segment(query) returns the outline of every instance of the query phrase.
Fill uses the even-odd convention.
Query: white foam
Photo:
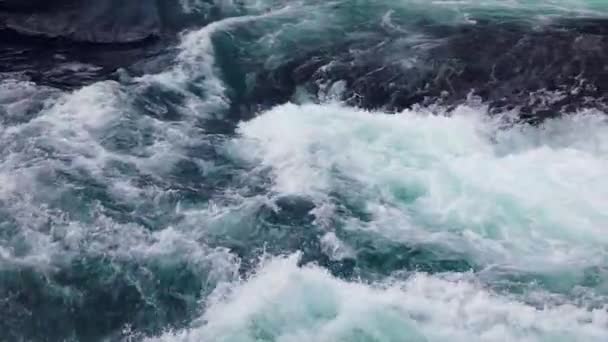
[[[0,85],[0,99],[7,116],[15,118],[16,123],[0,127],[0,141],[3,145],[0,163],[0,199],[18,227],[18,234],[30,249],[15,254],[10,245],[13,241],[2,241],[4,263],[26,263],[43,268],[71,257],[77,249],[87,245],[89,253],[95,253],[111,246],[146,246],[151,241],[143,227],[119,224],[104,216],[102,207],[94,222],[82,222],[59,210],[46,207],[60,199],[64,191],[70,191],[76,185],[53,180],[61,173],[82,172],[109,188],[109,194],[116,197],[118,202],[149,203],[168,195],[166,191],[154,185],[133,184],[133,171],[121,171],[112,166],[112,162],[118,162],[141,173],[160,180],[172,170],[176,162],[184,158],[184,149],[205,141],[202,130],[196,127],[193,121],[227,103],[222,83],[215,75],[211,35],[215,32],[256,17],[238,17],[224,20],[184,35],[175,67],[161,74],[145,76],[128,85],[122,85],[113,81],[99,82],[72,92],[52,91],[29,82],[13,80],[3,81]],[[185,120],[178,122],[165,122],[143,114],[133,103],[133,96],[141,96],[150,85],[149,81],[160,82],[170,91],[177,91],[186,95],[187,102],[181,110]],[[112,148],[112,140],[136,142],[130,150]],[[185,89],[193,84],[202,88],[207,96],[201,98]],[[123,229],[132,233],[132,238],[119,239],[114,233]],[[21,119],[35,104],[37,112]],[[48,226],[56,230],[54,236],[47,231]],[[121,247],[111,252],[120,254]],[[101,239],[91,239],[91,234]],[[101,231],[108,236],[103,238]]]
[[[499,130],[500,122],[488,119],[483,108],[460,107],[448,115],[433,115],[427,110],[407,111],[395,116],[347,108],[336,104],[299,106],[288,104],[275,108],[240,126],[240,157],[257,164],[260,172],[269,169],[273,179],[273,189],[276,193],[310,197],[319,207],[333,203],[334,192],[372,216],[369,222],[352,217],[342,217],[349,229],[365,229],[408,244],[432,244],[459,254],[463,253],[481,265],[498,264],[530,271],[549,272],[605,264],[607,259],[608,237],[605,228],[608,218],[604,210],[608,205],[608,123],[603,114],[584,113],[550,121],[541,127],[517,126]]]
[[[29,119],[30,112],[35,111],[40,102],[46,98],[56,96],[58,92],[50,88],[36,86],[34,83],[15,79],[9,79],[0,81],[0,112],[3,116],[3,120],[12,120],[16,121]]]
[[[212,303],[198,323],[190,329],[166,334],[146,341],[184,342],[207,341],[279,341],[283,342],[310,341],[505,341],[605,341],[608,337],[608,314],[605,307],[589,310],[569,305],[548,305],[543,308],[536,308],[511,298],[499,296],[488,291],[478,284],[454,275],[443,277],[416,274],[404,281],[372,285],[344,282],[333,277],[323,269],[311,266],[301,268],[297,266],[297,255],[286,258],[276,258],[265,263],[253,277]]]
[[[284,14],[289,11],[289,7],[285,6],[277,9],[271,10],[264,13],[229,17],[213,22],[199,29],[183,33],[178,47],[179,53],[176,59],[175,66],[164,72],[153,75],[145,75],[137,79],[142,84],[155,83],[182,93],[186,95],[187,101],[185,108],[194,117],[212,117],[222,110],[227,108],[229,100],[226,94],[226,87],[220,78],[216,69],[215,53],[212,39],[217,33],[226,31],[235,26],[262,19]],[[187,88],[192,87],[199,89],[202,94],[194,94]]]
[[[342,260],[348,258],[355,258],[356,255],[352,248],[339,239],[334,232],[327,232],[320,240],[321,248],[324,254],[328,256],[333,260]]]
[[[95,205],[95,203],[73,203],[73,212],[64,212],[56,206],[64,193],[76,190],[81,185],[57,176],[63,174],[89,177],[109,188],[109,195],[114,196],[117,202],[146,203],[153,205],[170,192],[156,186],[132,183],[133,171],[116,170],[109,166],[114,162],[126,164],[138,172],[159,178],[171,171],[174,163],[182,158],[182,149],[197,141],[203,140],[200,131],[186,124],[165,122],[138,113],[133,106],[128,92],[118,83],[109,81],[96,83],[70,93],[52,94],[35,117],[0,127],[0,141],[3,146],[0,156],[0,201],[5,214],[9,216],[3,223],[15,232],[7,233],[9,237],[0,241],[2,252],[0,267],[23,265],[45,269],[67,262],[74,256],[82,252],[92,255],[108,253],[121,258],[149,258],[155,253],[140,252],[171,237],[171,227],[166,227],[167,233],[158,237],[137,224],[118,223],[105,215],[103,205],[96,208],[80,208],[81,205]],[[188,260],[192,258],[204,262],[217,253],[207,248],[201,242],[198,250],[182,242],[183,249],[166,249],[175,251],[174,259]],[[153,137],[149,143],[142,143],[131,150],[117,150],[109,147],[107,141],[115,138],[142,141],[144,134]],[[33,96],[48,91],[32,84],[15,81],[9,89],[22,89]],[[26,101],[18,94],[11,97],[0,91],[3,101],[10,104]],[[193,241],[188,230],[181,231],[184,241]],[[68,200],[78,201],[70,195]],[[80,219],[79,214],[90,218]],[[229,252],[224,255],[229,259]]]

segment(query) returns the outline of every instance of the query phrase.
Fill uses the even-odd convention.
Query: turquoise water
[[[73,90],[62,90],[5,74],[0,80],[0,310],[0,341],[446,341],[608,341],[608,213],[608,120],[602,107],[594,104],[558,113],[539,124],[517,120],[525,105],[497,111],[490,101],[474,94],[454,103],[423,103],[407,108],[360,109],[343,97],[354,83],[373,89],[391,89],[397,78],[375,79],[376,63],[403,67],[401,76],[422,69],[444,41],[477,25],[515,25],[504,32],[561,27],[562,20],[603,19],[608,8],[600,1],[181,1],[187,17],[215,13],[220,19],[182,33],[176,46],[167,49],[172,61],[158,72],[119,71],[116,79],[96,82]],[[534,99],[547,106],[584,91],[577,88],[533,93]],[[278,70],[304,70],[313,64],[315,79],[282,76]],[[351,83],[349,76],[357,73],[364,74]],[[345,53],[352,59],[332,58]]]

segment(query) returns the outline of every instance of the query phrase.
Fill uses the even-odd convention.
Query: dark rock
[[[101,80],[116,77],[116,69],[129,67],[135,63],[152,62],[165,66],[171,61],[161,56],[176,39],[176,30],[165,29],[160,14],[161,8],[175,17],[179,12],[179,4],[175,1],[171,7],[168,1],[158,0],[127,1],[117,0],[98,0],[94,1],[78,0],[0,0],[0,73],[8,73],[17,74],[39,84],[65,89],[75,88]]]
[[[257,73],[252,87],[243,96],[251,107],[267,107],[275,103],[288,101],[298,88],[304,88],[314,95],[323,92],[325,87],[339,81],[346,85],[342,100],[364,108],[397,111],[419,104],[439,103],[450,107],[465,102],[473,95],[479,97],[496,112],[518,108],[525,120],[534,121],[588,107],[607,108],[608,72],[605,62],[608,57],[608,22],[596,19],[569,19],[541,28],[535,28],[517,23],[479,23],[475,25],[449,26],[426,26],[423,33],[428,39],[423,50],[418,46],[403,46],[398,44],[400,37],[372,36],[366,41],[347,42],[340,46],[326,47],[295,56],[268,71],[261,66],[254,66],[252,70],[264,70]],[[410,56],[415,56],[414,62],[407,61]]]
[[[63,0],[53,1],[31,0],[0,0],[0,29],[11,30],[23,35],[66,39],[79,42],[96,43],[129,43],[138,42],[157,37],[161,34],[161,24],[157,5],[154,0],[135,1],[113,0],[98,0],[94,1],[80,0]]]

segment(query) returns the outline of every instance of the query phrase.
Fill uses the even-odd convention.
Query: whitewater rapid
[[[453,249],[455,253],[467,253],[480,263],[546,271],[568,265],[590,266],[605,264],[607,242],[602,225],[608,217],[604,211],[608,198],[608,179],[604,171],[608,165],[608,122],[602,113],[586,112],[546,122],[540,127],[516,124],[505,127],[502,118],[489,118],[484,109],[464,106],[447,113],[440,108],[434,113],[428,109],[411,110],[395,115],[362,111],[333,104],[300,106],[289,104],[275,108],[240,126],[244,154],[272,173],[273,191],[279,194],[308,197],[318,205],[336,205],[339,197],[356,207],[366,219],[348,217],[345,228],[372,230],[389,238],[411,244],[441,244],[444,251]],[[334,211],[323,215],[337,216]]]
[[[167,334],[160,338],[153,338],[146,341],[309,341],[313,339],[321,341],[442,341],[449,338],[458,341],[568,341],[572,340],[601,341],[608,337],[605,326],[608,321],[605,307],[587,310],[569,304],[553,305],[537,308],[507,297],[497,296],[466,276],[448,275],[438,277],[421,274],[412,275],[408,280],[369,285],[338,280],[322,269],[310,266],[297,267],[297,255],[265,262],[254,276],[245,283],[237,285],[212,304],[200,321],[190,330]]]
[[[252,173],[270,173],[270,200],[295,195],[314,202],[315,221],[325,233],[320,239],[329,257],[341,259],[362,258],[368,248],[357,233],[371,234],[414,249],[434,251],[436,258],[468,260],[477,272],[429,274],[423,272],[397,273],[379,282],[346,282],[315,266],[298,266],[299,255],[265,259],[254,274],[221,291],[194,327],[150,341],[307,341],[313,338],[323,341],[440,341],[450,338],[459,341],[537,341],[572,340],[601,341],[608,337],[606,252],[608,244],[602,226],[606,219],[603,208],[608,198],[606,179],[607,120],[602,113],[581,113],[545,123],[542,127],[514,124],[505,118],[489,118],[482,108],[462,107],[448,113],[438,108],[413,110],[394,115],[351,109],[338,104],[312,105],[285,104],[239,126],[240,137],[228,144],[230,151],[253,165]],[[504,288],[519,288],[524,294],[505,293]]]
[[[0,309],[0,340],[127,341],[446,341],[608,341],[608,120],[603,103],[601,83],[582,79],[602,56],[601,23],[579,34],[556,24],[562,19],[603,19],[606,13],[601,1],[212,1],[181,0],[185,15],[220,19],[183,31],[159,62],[150,56],[155,72],[134,68],[117,69],[111,78],[67,89],[37,83],[18,73],[2,73],[0,80]],[[469,79],[485,70],[462,56],[460,39],[489,43],[483,31],[498,35],[496,45],[516,42],[512,58],[522,76],[506,77],[490,62],[491,78]],[[551,90],[537,78],[563,69],[578,76]],[[464,85],[507,88],[498,100],[452,86]],[[528,61],[518,61],[518,45],[545,43]],[[560,57],[551,54],[564,46],[572,48],[573,60],[562,69]],[[497,57],[480,45],[480,64]],[[399,95],[415,88],[422,93],[400,103]],[[68,64],[78,72],[93,72],[95,65]],[[466,96],[450,102],[461,90]],[[550,63],[535,58],[551,55]]]

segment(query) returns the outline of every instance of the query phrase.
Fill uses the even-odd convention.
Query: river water
[[[0,74],[0,341],[379,341],[608,341],[608,119],[604,96],[608,81],[608,8],[603,1],[560,1],[276,0],[209,1],[183,0],[174,20],[189,22],[174,40],[138,61],[108,73],[91,58],[85,62],[56,54],[53,66],[34,64]]]

